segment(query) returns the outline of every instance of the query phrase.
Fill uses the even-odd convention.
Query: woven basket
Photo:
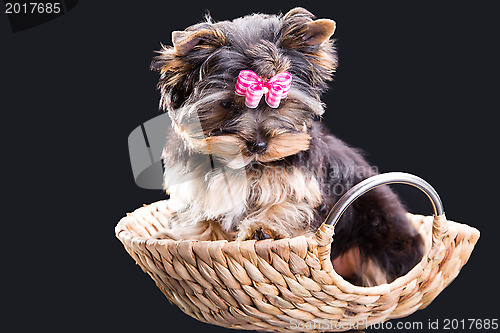
[[[439,197],[429,184],[417,177],[401,173],[389,173],[372,177],[355,186],[342,197],[333,209],[326,222],[310,237],[303,236],[277,240],[220,241],[164,240],[155,239],[150,236],[169,227],[169,201],[160,201],[138,209],[124,217],[116,227],[116,234],[134,260],[152,279],[170,301],[191,317],[204,322],[229,328],[262,331],[339,331],[359,329],[394,318],[404,317],[426,307],[458,274],[467,261],[479,237],[479,231],[466,225],[446,220]],[[424,238],[426,250],[423,258],[411,271],[391,283],[372,287],[353,286],[334,271],[330,258],[330,250],[335,224],[348,206],[358,197],[372,188],[388,183],[405,183],[417,187],[426,193],[433,204],[434,216],[408,215],[410,220]]]

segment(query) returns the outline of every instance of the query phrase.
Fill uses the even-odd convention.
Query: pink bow
[[[251,70],[242,70],[239,74],[235,89],[236,94],[240,96],[245,96],[245,103],[248,108],[256,108],[258,105],[263,95],[266,95],[265,100],[268,105],[273,108],[277,108],[279,106],[281,99],[287,97],[291,85],[292,75],[287,72],[280,73],[272,77],[265,84],[261,77]]]

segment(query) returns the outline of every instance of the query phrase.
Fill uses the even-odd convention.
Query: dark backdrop
[[[4,211],[15,216],[4,220],[5,275],[16,283],[7,288],[15,294],[9,301],[18,326],[31,325],[56,331],[86,330],[134,332],[138,330],[165,331],[172,329],[220,331],[224,329],[199,323],[168,303],[151,279],[135,265],[114,235],[114,227],[122,216],[140,206],[164,198],[162,191],[144,190],[135,185],[128,156],[127,139],[130,132],[143,122],[158,115],[157,73],[149,71],[150,60],[162,42],[169,45],[171,32],[199,22],[208,8],[215,20],[230,19],[254,12],[283,13],[300,4],[318,16],[336,19],[340,65],[330,90],[324,97],[327,109],[324,119],[335,134],[350,144],[364,150],[369,161],[382,171],[407,171],[423,177],[435,187],[443,199],[448,218],[475,226],[481,230],[482,236],[469,262],[458,277],[428,308],[402,320],[427,323],[439,319],[489,319],[498,318],[498,291],[495,265],[498,261],[498,228],[496,196],[498,159],[497,101],[498,85],[493,73],[496,67],[497,19],[493,17],[493,7],[474,2],[425,2],[253,1],[218,4],[194,1],[172,3],[151,1],[81,1],[63,15],[47,23],[13,33],[6,15],[0,14],[3,138]],[[413,212],[431,214],[430,206],[423,195],[401,186],[395,186]]]

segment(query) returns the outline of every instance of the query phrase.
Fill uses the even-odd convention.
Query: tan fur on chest
[[[169,177],[169,170],[165,175],[166,184],[171,195],[171,200],[176,202],[178,224],[187,227],[192,227],[207,220],[218,221],[224,230],[238,239],[248,239],[254,230],[262,226],[272,230],[277,238],[304,234],[314,218],[314,209],[321,203],[321,195],[318,182],[307,169],[259,166],[258,168],[241,169],[237,170],[227,168],[215,170],[204,175],[189,176],[189,181],[181,182],[182,177],[188,178],[188,175],[181,175],[177,172]],[[174,177],[176,181],[168,185],[168,180]]]
[[[321,203],[321,195],[318,182],[307,170],[296,168],[267,168],[251,172],[248,174],[249,188],[247,199],[249,207],[246,215],[239,227],[238,239],[246,239],[256,226],[261,226],[273,230],[275,238],[288,237],[307,233],[310,224],[314,218],[314,209]]]
[[[280,204],[287,201],[302,202],[307,202],[313,206],[321,200],[319,185],[314,177],[307,171],[300,168],[282,168],[280,167],[270,168],[271,167],[257,170],[251,170],[247,175],[249,186],[248,201],[250,205],[263,209]]]

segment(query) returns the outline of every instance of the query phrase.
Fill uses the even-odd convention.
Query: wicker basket
[[[439,197],[429,184],[417,177],[401,173],[389,173],[372,177],[355,186],[339,200],[326,221],[312,237],[303,236],[286,239],[236,242],[221,241],[161,240],[155,239],[150,236],[168,227],[170,211],[168,201],[160,201],[138,209],[124,217],[116,227],[116,234],[134,260],[153,280],[170,301],[187,314],[200,321],[229,328],[264,331],[344,331],[352,329],[359,329],[394,318],[404,317],[427,306],[458,274],[467,261],[479,237],[479,231],[466,225],[446,220]],[[361,287],[350,284],[334,271],[330,258],[330,250],[335,224],[351,202],[371,188],[388,183],[405,183],[417,187],[426,193],[433,203],[434,217],[408,214],[409,218],[425,239],[426,253],[420,262],[409,272],[391,283],[372,287]]]

